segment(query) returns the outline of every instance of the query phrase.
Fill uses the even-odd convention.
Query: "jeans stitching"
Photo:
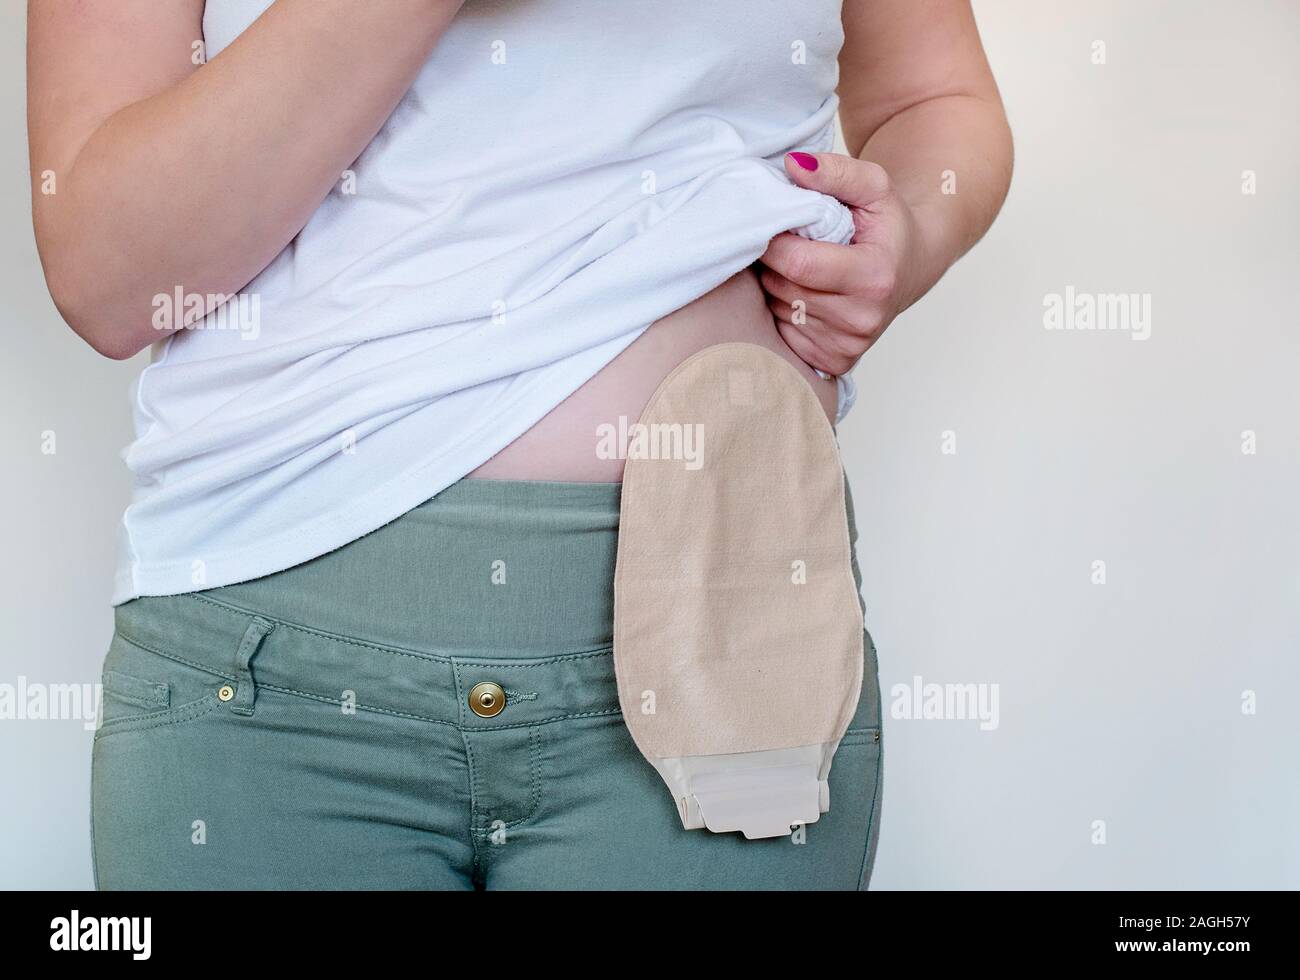
[[[621,709],[616,708],[594,711],[570,713],[533,721],[487,726],[467,726],[457,722],[371,705],[358,703],[354,706],[359,710],[364,710],[396,717],[452,727],[469,732],[494,731],[534,727],[572,719],[613,715],[621,715]],[[319,702],[342,706],[343,700],[314,693],[267,683],[258,683],[258,689],[293,695]]]
[[[126,642],[146,652],[193,668],[216,677],[228,680],[235,680],[234,675],[216,670],[209,666],[198,663],[165,651],[159,650],[140,641],[119,628],[116,632],[118,636]]]
[[[456,723],[411,713],[356,702],[352,705],[358,710],[368,711],[407,719],[459,728]],[[342,706],[345,702],[341,699],[266,683],[257,683],[258,691],[272,691],[282,694],[295,696],[322,703]]]
[[[535,726],[529,735],[530,777],[530,789],[529,808],[523,815],[513,820],[502,822],[499,828],[488,826],[478,826],[477,819],[473,820],[474,831],[478,836],[488,837],[497,830],[515,827],[533,818],[540,804],[542,789],[540,732]]]
[[[215,697],[206,696],[198,701],[169,710],[167,718],[155,720],[148,724],[131,725],[132,721],[142,721],[150,716],[129,717],[102,722],[94,740],[98,742],[112,735],[120,733],[142,731],[196,720],[212,712],[219,704]]]
[[[446,664],[460,663],[466,666],[520,669],[544,666],[565,661],[612,655],[612,647],[606,644],[589,651],[582,651],[545,658],[539,658],[536,662],[516,665],[507,661],[478,661],[461,659],[458,655],[429,654],[371,642],[315,629],[226,603],[198,594],[186,594],[179,597],[207,603],[222,610],[244,616],[258,616],[278,626],[329,641],[423,661]]]
[[[540,659],[527,663],[515,663],[508,659],[502,660],[473,661],[464,659],[458,656],[451,658],[458,664],[462,666],[509,670],[518,669],[527,669],[545,667],[560,663],[602,657],[612,656],[612,647],[603,647],[596,650],[584,652],[559,655],[550,658]]]
[[[104,693],[141,708],[170,708],[170,693],[168,685],[146,681],[106,668],[102,673],[101,682]],[[125,680],[129,680],[143,686],[149,686],[162,693],[152,695],[131,693],[127,691]]]
[[[477,878],[481,875],[482,864],[477,829],[478,798],[477,787],[477,776],[473,756],[472,747],[465,731],[458,728],[466,754],[470,799],[470,807],[468,831],[472,848],[473,858],[472,877]]]
[[[582,718],[612,716],[621,716],[622,711],[618,708],[593,711],[579,712],[550,717],[543,719],[506,725],[486,726],[466,729],[470,731],[494,731],[524,728],[537,727],[563,721]]]

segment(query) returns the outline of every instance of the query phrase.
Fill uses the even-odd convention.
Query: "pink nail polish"
[[[818,168],[818,162],[815,156],[807,153],[799,152],[792,152],[788,154],[795,162],[799,166],[803,169],[809,171],[816,171]]]

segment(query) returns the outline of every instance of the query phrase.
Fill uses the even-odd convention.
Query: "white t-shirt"
[[[834,199],[792,186],[780,166],[785,151],[832,148],[841,0],[468,0],[394,114],[293,241],[239,296],[203,321],[160,342],[132,390],[137,439],[123,454],[136,483],[123,523],[114,604],[142,595],[177,594],[256,578],[317,557],[384,525],[461,478],[517,438],[622,351],[652,322],[688,304],[754,261],[782,230],[842,243],[852,237],[851,215]],[[270,5],[271,0],[208,0],[203,21],[208,57],[216,56]],[[163,313],[188,297],[181,293],[158,302]]]

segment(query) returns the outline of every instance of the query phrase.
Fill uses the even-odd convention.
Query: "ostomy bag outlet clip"
[[[621,709],[636,746],[667,783],[685,828],[742,833],[748,838],[782,837],[828,811],[830,762],[856,708],[863,674],[863,621],[852,569],[842,469],[835,436],[811,387],[788,362],[764,347],[728,342],[705,349],[679,365],[659,386],[629,438],[623,485],[614,593],[614,656]]]

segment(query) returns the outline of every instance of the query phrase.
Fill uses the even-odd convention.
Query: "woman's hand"
[[[811,366],[833,375],[847,372],[897,315],[918,300],[988,229],[1006,197],[1012,171],[1012,142],[1002,103],[982,47],[969,0],[876,0],[842,5],[845,42],[840,54],[839,115],[848,154],[788,154],[785,167],[794,183],[829,194],[852,208],[856,231],[851,245],[810,242],[787,233],[774,239],[762,260],[769,270],[761,277],[784,340]]]
[[[779,331],[788,346],[809,365],[832,376],[846,373],[879,337],[892,320],[930,287],[923,271],[930,265],[923,253],[919,223],[909,205],[896,193],[888,174],[879,165],[838,154],[787,153],[785,166],[795,184],[833,196],[851,209],[855,231],[851,245],[842,245],[808,240],[789,232],[774,238],[761,260],[765,267],[760,277]]]

